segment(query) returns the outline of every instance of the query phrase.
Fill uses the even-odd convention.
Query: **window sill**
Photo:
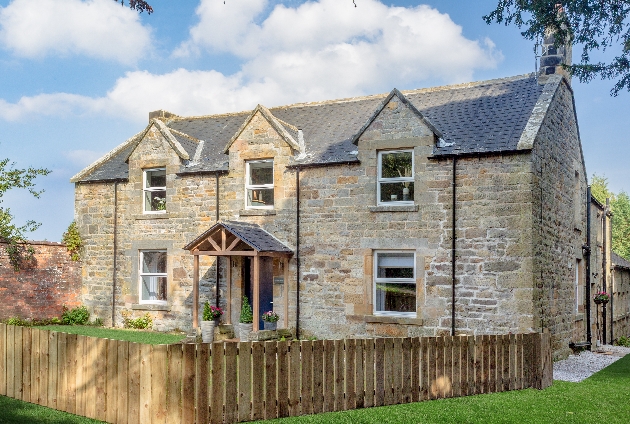
[[[382,205],[380,206],[370,206],[369,209],[370,212],[416,212],[420,209],[418,205]]]
[[[137,220],[142,220],[161,219],[167,219],[172,217],[171,214],[167,213],[155,213],[153,214],[138,214],[134,215],[134,219]]]
[[[136,310],[157,311],[170,311],[171,309],[169,305],[167,304],[132,304],[131,307],[132,310]]]
[[[372,315],[353,315],[347,317],[353,319],[367,323],[374,323],[395,324],[408,325],[423,326],[423,319],[416,318],[410,317],[384,316]]]
[[[239,210],[239,216],[269,216],[276,215],[276,210],[270,209],[247,209],[243,210]]]

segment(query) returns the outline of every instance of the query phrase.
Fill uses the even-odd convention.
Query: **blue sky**
[[[31,237],[35,240],[58,240],[73,218],[73,185],[68,180],[85,166],[146,127],[149,110],[165,109],[180,115],[201,115],[250,109],[259,103],[269,106],[387,92],[395,87],[402,90],[505,77],[533,72],[536,68],[532,42],[522,39],[516,26],[486,25],[481,18],[496,6],[497,0],[466,2],[450,0],[428,2],[360,0],[339,0],[297,1],[251,0],[151,1],[155,14],[139,14],[110,0],[0,0],[0,158],[10,157],[18,167],[47,167],[54,172],[38,180],[38,186],[46,190],[39,200],[22,191],[11,191],[3,197],[3,207],[10,207],[20,224],[31,218],[43,224]],[[615,98],[610,96],[611,81],[596,81],[587,85],[573,81],[587,172],[607,176],[611,190],[630,192],[627,165],[630,154],[629,92]],[[605,59],[615,51],[600,55]]]

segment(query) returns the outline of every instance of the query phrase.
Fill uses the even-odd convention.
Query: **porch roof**
[[[184,247],[184,249],[196,254],[215,256],[229,256],[233,255],[244,256],[284,256],[289,257],[293,255],[293,251],[279,240],[256,224],[232,221],[219,221],[214,225]]]

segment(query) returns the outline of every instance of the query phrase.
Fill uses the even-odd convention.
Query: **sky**
[[[59,241],[74,215],[74,185],[68,182],[73,175],[147,126],[149,111],[163,109],[179,115],[202,115],[250,110],[260,103],[268,107],[287,104],[390,92],[394,88],[404,90],[505,77],[535,72],[534,42],[523,39],[515,26],[487,25],[481,17],[494,9],[498,0],[393,1],[363,0],[348,0],[216,0],[182,1],[150,0],[154,14],[138,13],[111,0],[0,0],[0,159],[9,158],[19,167],[46,167],[53,172],[36,180],[38,188],[46,190],[37,200],[24,190],[11,190],[2,197],[2,207],[9,207],[19,225],[33,219],[43,225],[28,237],[33,240]],[[585,84],[572,81],[587,173],[608,177],[609,189],[630,192],[627,164],[630,157],[630,92],[611,98],[612,81],[598,81]],[[605,59],[614,55],[614,50],[595,57]],[[576,46],[574,58],[582,52]]]

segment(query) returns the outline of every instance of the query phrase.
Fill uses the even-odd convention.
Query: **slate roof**
[[[515,151],[528,121],[545,88],[532,74],[515,77],[458,85],[406,91],[401,92],[412,105],[432,124],[442,137],[434,149],[434,156],[449,155],[493,153]],[[388,94],[269,108],[271,113],[297,142],[298,135],[294,128],[302,129],[305,148],[305,153],[294,159],[293,164],[312,165],[323,165],[337,163],[357,162],[357,147],[351,141],[371,117]],[[173,117],[165,123],[191,157],[191,161],[182,166],[182,173],[228,171],[228,156],[222,151],[252,112],[245,111],[239,113],[193,117]],[[89,172],[82,171],[74,181],[87,181],[121,179],[127,178],[128,173],[125,163],[121,162],[126,156],[121,153],[112,157]],[[203,142],[199,144],[177,133],[178,131]],[[198,144],[201,148],[196,161],[192,160]]]
[[[615,253],[616,252],[611,252],[611,259],[614,266],[617,267],[621,268],[630,269],[630,261],[629,261]]]
[[[222,221],[217,223],[183,248],[186,250],[190,250],[203,241],[219,227],[223,227],[253,248],[260,252],[275,252],[284,253],[288,255],[292,255],[293,251],[269,233],[256,224],[242,222],[228,221]]]

